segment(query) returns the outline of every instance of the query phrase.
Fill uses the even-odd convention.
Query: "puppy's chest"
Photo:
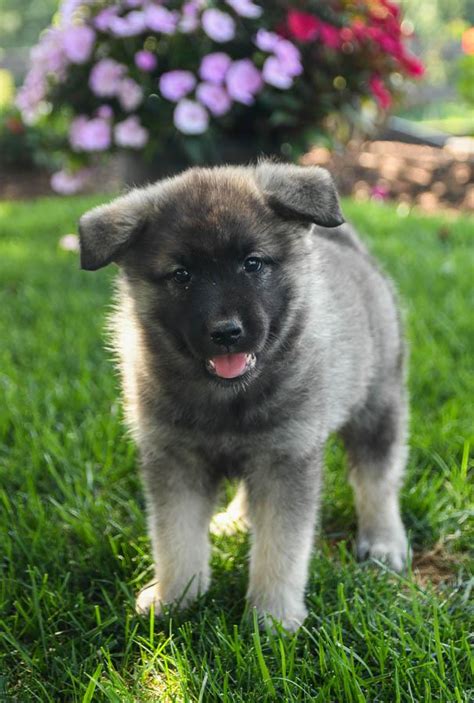
[[[251,464],[252,451],[250,447],[243,447],[231,442],[224,445],[212,442],[199,445],[197,450],[211,474],[217,479],[222,478],[234,479],[242,477],[246,472]]]

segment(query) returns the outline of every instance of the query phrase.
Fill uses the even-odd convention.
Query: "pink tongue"
[[[216,356],[211,359],[215,367],[216,375],[222,378],[229,379],[240,376],[245,372],[247,364],[246,355],[245,353],[235,353],[233,354],[228,354]]]

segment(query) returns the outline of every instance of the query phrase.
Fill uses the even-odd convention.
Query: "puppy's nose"
[[[237,343],[242,334],[242,329],[239,322],[234,320],[226,321],[216,324],[212,331],[210,336],[215,344],[225,346],[231,346]]]

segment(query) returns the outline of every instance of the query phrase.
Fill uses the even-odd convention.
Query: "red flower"
[[[317,36],[320,25],[320,20],[312,15],[307,13],[301,12],[294,10],[289,10],[287,18],[288,26],[291,36],[299,41],[306,42],[313,40]]]
[[[314,40],[318,36],[323,44],[333,49],[339,49],[342,43],[341,35],[338,28],[322,21],[318,18],[310,14],[292,10],[288,14],[287,18],[289,31],[291,37],[303,42],[308,42]]]
[[[399,19],[400,15],[400,10],[399,6],[389,0],[380,0],[382,5],[384,6],[395,19]]]
[[[340,48],[341,44],[341,38],[340,34],[339,29],[332,25],[321,22],[319,33],[320,35],[321,42],[332,49],[336,49]]]
[[[424,76],[425,68],[423,64],[418,58],[413,55],[409,54],[405,54],[400,57],[400,61],[403,66],[409,75],[418,78]]]
[[[391,106],[392,100],[391,95],[385,86],[383,82],[378,74],[373,74],[369,81],[369,86],[371,91],[380,107],[384,110],[386,110]]]

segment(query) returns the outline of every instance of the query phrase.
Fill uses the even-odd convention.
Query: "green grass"
[[[415,549],[436,572],[448,568],[450,577],[445,583],[422,586],[415,572],[402,577],[355,562],[351,554],[355,522],[352,501],[344,476],[344,457],[337,441],[329,445],[321,536],[312,564],[308,595],[310,617],[295,638],[261,633],[244,616],[247,540],[244,536],[214,539],[212,589],[190,610],[156,622],[138,619],[133,612],[133,595],[150,576],[151,566],[135,452],[122,427],[117,379],[103,344],[103,328],[111,293],[112,269],[93,274],[79,271],[76,256],[58,249],[58,237],[73,230],[78,216],[100,198],[75,198],[0,205],[0,505],[0,701],[106,701],[119,703],[155,701],[248,702],[281,701],[361,702],[435,701],[456,702],[472,700],[474,693],[468,637],[474,622],[468,599],[473,583],[468,552],[472,542],[472,434],[474,423],[472,368],[473,332],[473,221],[397,215],[394,207],[346,202],[345,211],[363,233],[399,286],[406,314],[411,350],[412,435],[409,468],[403,494],[403,510]]]
[[[425,127],[432,130],[445,132],[449,134],[463,136],[474,136],[474,107],[461,99],[457,102],[441,101],[435,101],[403,110],[399,111],[399,115],[407,119],[415,121],[421,127]]]

